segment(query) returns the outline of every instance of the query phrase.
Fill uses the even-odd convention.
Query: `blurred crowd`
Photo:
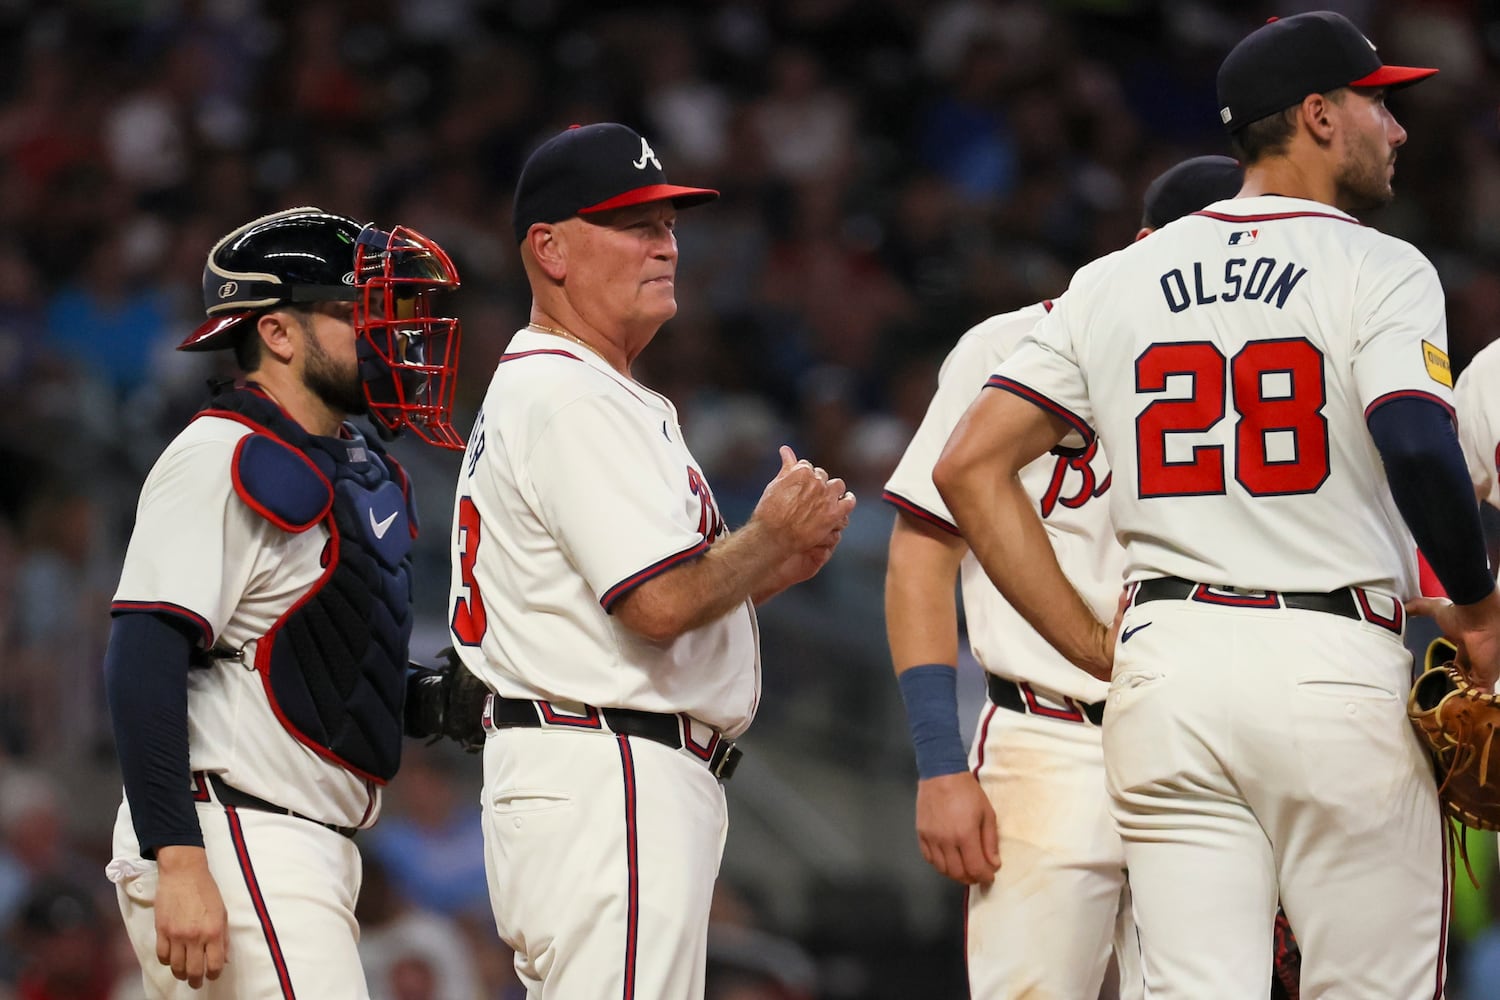
[[[1247,3],[1200,0],[741,0],[621,5],[539,0],[2,0],[0,13],[0,413],[0,996],[28,1000],[126,1000],[140,991],[103,871],[119,788],[99,676],[112,593],[141,480],[161,447],[206,399],[204,380],[229,359],[172,351],[201,316],[202,259],[218,236],[258,214],[302,204],[428,233],[453,254],[464,282],[450,306],[465,322],[458,426],[467,428],[497,357],[530,305],[507,222],[516,170],[533,144],[571,123],[618,119],[645,133],[675,182],[721,188],[721,201],[680,221],[679,314],[640,361],[637,375],[678,402],[686,434],[731,524],[742,523],[776,466],[780,442],[846,477],[863,502],[835,560],[819,579],[767,606],[765,710],[752,735],[858,781],[873,768],[899,793],[858,815],[855,839],[914,856],[909,795],[914,774],[884,651],[880,593],[889,523],[879,490],[926,405],[940,360],[960,333],[983,317],[1061,293],[1077,265],[1130,242],[1145,184],[1180,157],[1228,150],[1213,101],[1215,67],[1233,42],[1268,15],[1334,6],[1379,40],[1384,61],[1442,67],[1434,82],[1390,101],[1411,136],[1396,166],[1397,203],[1367,221],[1419,245],[1444,277],[1455,368],[1500,333],[1500,6],[1468,0]],[[361,915],[376,1000],[498,1000],[519,995],[488,914],[479,844],[476,759],[415,746],[380,827],[366,838]],[[944,897],[945,919],[895,919],[903,897],[858,874],[790,910],[726,876],[715,912],[710,1000],[963,996],[957,893]],[[419,658],[444,645],[451,491],[458,457],[401,441],[394,447],[416,480],[425,528],[418,560]],[[1500,966],[1496,878],[1460,898],[1454,938],[1457,997],[1466,969]],[[762,795],[781,804],[767,825],[800,823],[794,794]],[[1482,874],[1493,872],[1493,837],[1469,838]]]

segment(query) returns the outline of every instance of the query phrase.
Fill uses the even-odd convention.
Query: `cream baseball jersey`
[[[1111,474],[1096,441],[1081,449],[1061,449],[1036,460],[1021,471],[1021,482],[1036,504],[1060,564],[1070,581],[1102,620],[1112,619],[1123,581],[1124,554],[1109,525],[1106,493],[1111,489]],[[938,387],[922,422],[885,488],[884,498],[904,511],[957,535],[953,519],[932,482],[932,471],[948,438],[989,375],[1053,307],[1049,301],[990,318],[975,326],[958,341],[941,368]],[[961,581],[970,647],[986,670],[1016,680],[1026,681],[1085,702],[1103,701],[1109,685],[1084,673],[1061,656],[1000,596],[971,552],[961,565]]]
[[[750,603],[669,643],[653,643],[621,625],[608,611],[638,584],[703,553],[726,529],[705,478],[683,441],[672,402],[621,375],[589,349],[552,335],[522,329],[501,357],[470,439],[458,482],[453,527],[454,564],[450,600],[452,638],[465,664],[500,695],[689,715],[734,738],[751,723],[759,697],[760,667],[755,615]]]
[[[1395,398],[1420,395],[1452,408],[1442,289],[1432,265],[1414,248],[1324,204],[1274,195],[1221,201],[1079,271],[1069,293],[987,383],[1017,393],[1061,417],[1090,442],[1097,433],[1114,472],[1110,516],[1126,549],[1129,580],[1170,575],[1206,583],[1254,589],[1324,592],[1355,584],[1406,597],[1417,593],[1416,549],[1390,495],[1382,464],[1364,421],[1372,410]],[[1107,281],[1108,299],[1095,291]]]
[[[379,788],[299,743],[277,719],[266,693],[263,676],[253,668],[258,639],[311,588],[323,573],[321,558],[331,535],[322,523],[300,533],[286,532],[246,505],[234,488],[231,467],[236,446],[252,429],[234,420],[206,415],[193,420],[162,454],[145,481],[113,606],[118,610],[166,610],[200,625],[203,647],[236,655],[188,672],[188,717],[191,770],[218,771],[229,785],[321,822],[350,827],[369,826],[379,817]]]
[[[1479,495],[1493,506],[1500,507],[1500,479],[1496,478],[1500,465],[1500,404],[1495,388],[1500,376],[1500,342],[1494,342],[1478,352],[1457,380],[1455,398],[1460,441],[1471,478]]]

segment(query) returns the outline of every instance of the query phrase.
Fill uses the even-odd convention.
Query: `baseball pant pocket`
[[[571,797],[563,792],[545,789],[516,788],[501,790],[492,798],[492,808],[498,813],[504,815],[519,815],[543,813],[566,807],[572,803]]]
[[[1308,801],[1318,803],[1328,820],[1351,835],[1383,825],[1406,775],[1390,763],[1401,758],[1409,734],[1400,695],[1376,684],[1338,680],[1301,680],[1295,687],[1295,701],[1292,707],[1292,733]]]

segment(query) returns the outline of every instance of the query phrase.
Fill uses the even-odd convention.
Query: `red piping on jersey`
[[[701,539],[688,548],[665,558],[643,569],[608,589],[600,600],[601,606],[607,611],[627,592],[640,584],[688,559],[698,556],[710,546],[709,541]]]
[[[582,358],[568,351],[559,349],[536,349],[534,350],[508,353],[501,356],[498,363],[503,363],[524,358],[542,355],[562,356],[582,363]]]
[[[1271,213],[1247,215],[1234,215],[1203,210],[1191,214],[1226,222],[1238,223],[1247,222],[1277,221],[1296,218],[1322,218],[1362,226],[1357,220],[1330,213],[1305,211],[1301,212]]]
[[[509,353],[501,356],[500,363],[523,358],[540,355],[553,355],[562,356],[586,364],[583,359],[568,351],[559,349],[536,349],[534,350]],[[636,393],[632,388],[616,377],[610,376],[619,385],[644,405],[650,405]],[[648,389],[647,390],[660,397],[660,394]],[[603,374],[610,375],[610,373],[600,371]]]
[[[1096,439],[1096,434],[1090,426],[1074,413],[1028,386],[1001,375],[992,375],[986,382],[984,388],[995,388],[1008,391],[1061,418],[1076,430],[1084,438],[1085,447]]]
[[[887,489],[882,494],[882,499],[903,512],[932,525],[952,535],[961,537],[961,533],[957,527],[938,515],[931,512]]]
[[[637,787],[629,738],[622,734],[616,737],[621,757],[624,791],[627,879],[627,919],[622,1000],[634,1000],[639,929],[639,889]]]
[[[241,480],[239,469],[239,460],[245,444],[257,435],[252,434],[243,436],[236,444],[231,464],[231,478],[235,492],[245,504],[279,529],[294,534],[304,532],[327,516],[332,507],[334,495],[332,485],[312,461],[303,453],[294,449],[289,449],[308,466],[327,488],[327,500],[317,515],[300,524],[295,524],[280,517],[252,496]],[[225,418],[240,420],[239,414],[224,413]],[[249,426],[256,426],[241,420]],[[282,445],[279,439],[272,438]]]
[[[375,808],[378,798],[376,790],[373,784],[368,779],[365,783],[365,789],[367,796],[367,804],[365,810],[355,828],[363,828],[370,818]]]
[[[276,970],[282,997],[286,1000],[295,1000],[289,970],[255,873],[254,873],[237,808],[230,806],[225,811],[238,862],[258,920],[270,952],[270,956]]]
[[[1423,399],[1436,403],[1444,408],[1450,418],[1456,422],[1456,412],[1452,404],[1435,394],[1417,389],[1407,389],[1394,391],[1378,397],[1367,406],[1364,412],[1364,416],[1367,422],[1376,409],[1388,403],[1401,399]]]
[[[204,639],[203,649],[212,648],[215,638],[212,628],[206,619],[191,610],[169,602],[114,601],[111,605],[111,614],[128,613],[163,613],[182,618],[202,632]]]
[[[1041,303],[1045,311],[1050,313],[1054,307],[1054,301],[1050,299],[1044,299]]]

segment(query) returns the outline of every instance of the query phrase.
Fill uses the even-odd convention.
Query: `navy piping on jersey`
[[[952,535],[961,537],[961,533],[957,527],[942,517],[887,489],[882,494],[882,500],[890,504],[903,512],[932,525]]]
[[[1372,414],[1379,408],[1389,403],[1404,399],[1420,399],[1435,403],[1442,407],[1456,423],[1456,411],[1452,404],[1435,394],[1415,389],[1393,391],[1383,395],[1371,402],[1364,411],[1364,417],[1367,422]]]
[[[1085,447],[1096,439],[1096,434],[1087,423],[1071,411],[1026,385],[997,374],[990,377],[985,384],[984,388],[995,388],[1008,391],[1061,418],[1083,437]]]
[[[617,740],[622,762],[625,818],[627,881],[627,922],[625,942],[623,1000],[634,1000],[639,932],[639,880],[637,786],[633,763],[633,756],[628,736],[619,733]]]
[[[205,618],[187,608],[168,602],[113,601],[111,605],[111,615],[136,612],[162,614],[181,619],[203,635],[203,648],[207,649],[212,648],[215,638],[212,627]]]
[[[708,549],[710,542],[701,539],[687,548],[656,562],[609,588],[600,600],[601,605],[608,613],[616,602],[628,592],[651,578],[660,574],[691,558],[698,556]]]
[[[286,1000],[295,1000],[289,969],[251,862],[240,818],[236,807],[224,807],[238,862],[274,965],[276,969],[282,997]]]
[[[1277,221],[1298,218],[1322,218],[1362,226],[1357,220],[1334,214],[1310,211],[1243,215],[1235,215],[1203,210],[1191,214],[1209,218],[1219,221],[1238,223],[1247,222]]]

